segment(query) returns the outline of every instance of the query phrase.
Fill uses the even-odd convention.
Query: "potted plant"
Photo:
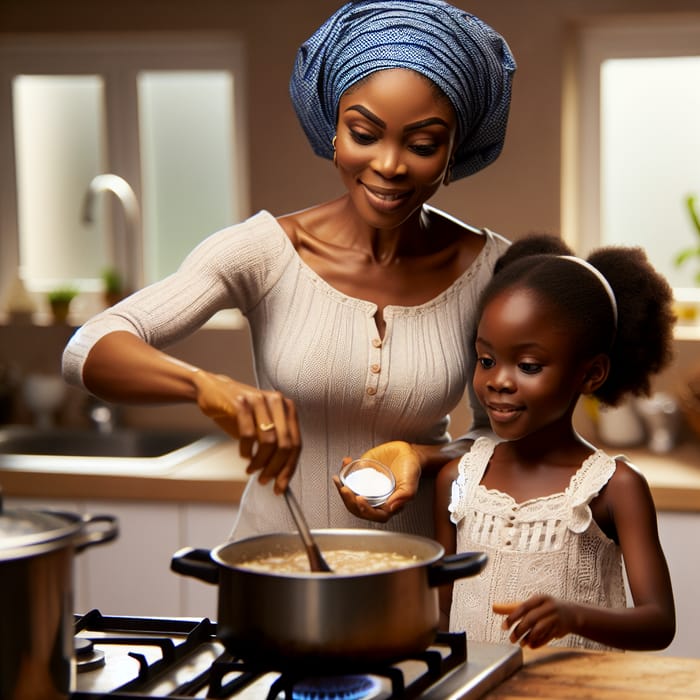
[[[101,276],[103,283],[103,293],[104,301],[107,306],[112,306],[125,297],[125,293],[122,276],[114,267],[108,267],[102,270]]]
[[[54,323],[66,323],[70,307],[72,301],[78,293],[77,288],[70,286],[62,286],[50,291],[47,295]]]

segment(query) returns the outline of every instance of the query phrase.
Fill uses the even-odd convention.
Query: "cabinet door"
[[[674,641],[664,653],[675,656],[700,657],[700,607],[697,603],[697,587],[700,576],[700,559],[697,553],[697,544],[700,539],[700,513],[664,512],[658,514],[660,539],[669,565],[676,606],[677,632]]]
[[[163,503],[142,501],[97,501],[83,502],[53,499],[32,499],[6,498],[6,509],[25,507],[33,510],[54,509],[77,513],[108,514],[118,518],[119,534],[115,541],[87,549],[76,556],[74,562],[74,610],[81,614],[96,608],[106,615],[173,616],[208,617],[215,621],[217,617],[218,587],[170,571],[171,556],[181,548],[187,546],[212,549],[227,541],[238,511],[237,505]]]
[[[182,546],[211,549],[227,541],[239,508],[235,505],[191,504],[182,507]],[[217,604],[218,588],[214,586],[195,579],[183,577],[183,610],[182,615],[196,617],[208,617],[213,620],[217,620]]]
[[[179,509],[177,504],[145,502],[121,502],[100,501],[85,503],[85,509],[93,514],[104,513],[116,516],[119,521],[119,537],[113,542],[87,551],[84,562],[87,588],[81,602],[84,607],[80,612],[97,607],[103,614],[151,616],[180,616],[181,581],[179,576],[170,571],[170,557],[180,547]]]

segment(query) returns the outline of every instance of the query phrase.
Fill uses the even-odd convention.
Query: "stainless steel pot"
[[[264,535],[221,545],[214,549],[184,549],[173,555],[171,567],[174,571],[211,583],[218,583],[218,637],[231,654],[249,661],[269,663],[281,670],[322,663],[325,669],[336,666],[344,671],[355,665],[390,661],[424,650],[434,641],[439,624],[438,586],[482,571],[487,559],[485,553],[470,553],[445,557],[441,544],[427,538],[377,530],[314,530],[314,536],[321,550],[346,549],[358,551],[393,552],[418,557],[415,565],[394,570],[354,575],[315,573],[302,574],[257,572],[236,565],[256,555],[301,550],[298,533]]]
[[[109,515],[81,515],[59,511],[5,510],[0,497],[0,698],[11,700],[56,700],[68,698],[74,679],[73,628],[73,555],[88,547],[113,540],[118,534],[117,520]]]

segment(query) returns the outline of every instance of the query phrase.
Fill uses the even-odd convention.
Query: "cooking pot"
[[[321,551],[340,550],[390,552],[415,557],[416,564],[388,570],[348,575],[333,573],[292,573],[255,571],[238,565],[246,560],[264,555],[300,551],[300,538],[296,532],[262,535],[221,545],[212,550],[186,548],[174,554],[170,567],[175,571],[219,586],[217,636],[232,655],[250,662],[264,663],[280,670],[293,670],[322,663],[325,670],[337,667],[345,673],[349,667],[389,662],[424,650],[434,641],[439,624],[438,586],[479,573],[487,562],[487,554],[474,552],[446,557],[439,542],[423,537],[379,530],[349,529],[330,529],[313,531]]]
[[[81,515],[60,511],[4,510],[0,494],[0,697],[4,700],[62,700],[68,697],[74,680],[73,627],[73,555],[88,547],[114,539],[118,532],[117,519],[108,515]]]

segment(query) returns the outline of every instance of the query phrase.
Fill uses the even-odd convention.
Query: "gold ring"
[[[267,431],[274,429],[275,425],[274,423],[260,423],[259,426],[260,431],[264,432]]]

